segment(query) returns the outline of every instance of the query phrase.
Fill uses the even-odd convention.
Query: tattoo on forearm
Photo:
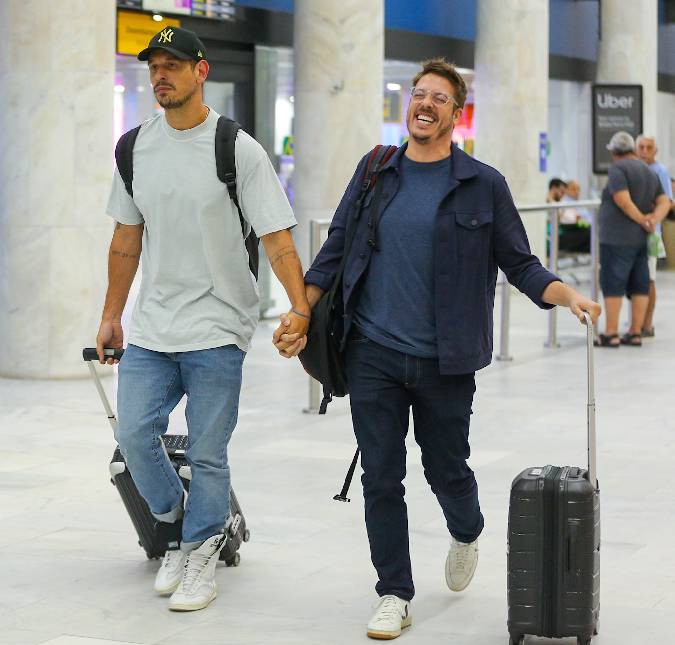
[[[271,256],[270,261],[271,267],[281,261],[283,264],[283,258],[291,256],[289,257],[298,258],[296,250],[294,246],[287,246],[282,248]]]
[[[111,250],[111,255],[123,258],[129,258],[136,259],[140,256],[138,255],[119,251]]]

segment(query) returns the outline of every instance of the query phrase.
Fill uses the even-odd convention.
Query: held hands
[[[309,313],[301,312],[297,312],[292,309],[289,312],[280,316],[281,323],[273,333],[273,343],[282,357],[289,358],[296,356],[305,348],[307,341],[306,333],[309,327],[310,317]]]
[[[656,221],[653,213],[648,213],[641,219],[640,224],[643,229],[647,232],[651,234],[656,230]]]
[[[121,321],[102,321],[96,339],[96,347],[100,364],[106,363],[110,365],[119,363],[119,359],[114,359],[110,357],[106,359],[103,353],[104,348],[123,348],[123,331]]]

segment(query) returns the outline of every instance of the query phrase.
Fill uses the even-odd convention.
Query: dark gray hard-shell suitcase
[[[579,645],[588,645],[598,632],[600,567],[600,504],[596,468],[596,442],[593,343],[593,331],[590,317],[586,315],[588,368],[588,402],[587,407],[588,469],[568,466],[560,467],[550,465],[525,469],[515,478],[511,487],[508,527],[508,627],[511,645],[522,644],[525,634],[553,638],[576,637]]]
[[[152,515],[147,504],[139,493],[118,447],[115,450],[109,466],[111,481],[118,491],[138,536],[139,544],[150,559],[163,557],[167,547],[166,541],[161,538],[157,531],[158,522]],[[229,566],[237,566],[240,561],[239,549],[242,542],[249,541],[250,533],[246,526],[246,522],[234,491],[230,487],[230,517],[224,528],[227,538],[218,558]],[[164,435],[163,442],[172,464],[177,471],[187,491],[191,477],[190,469],[185,457],[188,439],[187,435]],[[108,417],[111,427],[115,430],[117,422],[93,363],[98,360],[95,349],[88,348],[83,351],[83,358],[87,362]],[[114,357],[120,359],[124,350],[114,350]]]

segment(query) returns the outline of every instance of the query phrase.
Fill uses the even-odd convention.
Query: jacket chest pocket
[[[470,280],[475,283],[474,286],[485,285],[487,281],[487,272],[491,249],[493,215],[492,211],[456,211],[455,216],[455,227],[458,268],[458,276],[462,280]]]

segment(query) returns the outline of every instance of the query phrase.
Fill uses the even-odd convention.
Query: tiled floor
[[[269,342],[272,323],[263,323],[246,363],[240,420],[231,445],[232,478],[253,536],[242,548],[240,567],[218,569],[220,596],[207,610],[190,614],[171,614],[151,589],[157,563],[145,560],[115,489],[108,482],[107,465],[114,443],[91,381],[49,382],[0,380],[2,530],[0,534],[0,645],[139,645],[348,644],[368,642],[363,631],[375,600],[358,481],[352,490],[352,504],[339,504],[330,499],[339,488],[354,447],[346,400],[333,403],[326,417],[305,415],[308,382],[297,363],[277,358]],[[486,525],[476,579],[463,594],[451,594],[444,585],[443,566],[448,541],[440,511],[422,476],[417,447],[410,443],[407,486],[411,531],[411,547],[417,592],[413,607],[414,625],[398,641],[411,644],[506,645],[505,539],[508,493],[511,480],[523,467],[551,462],[581,464],[585,461],[585,367],[584,330],[565,312],[560,312],[560,350],[545,350],[546,316],[519,296],[513,300],[512,339],[513,363],[496,363],[479,374],[472,429],[473,464],[478,476]],[[657,336],[640,349],[600,350],[596,353],[598,380],[599,474],[602,487],[602,626],[596,645],[672,644],[675,631],[675,485],[672,473],[675,456],[674,388],[675,384],[675,274],[660,273]],[[185,427],[181,410],[176,411],[173,428]],[[105,386],[112,392],[115,380],[108,378]],[[549,642],[530,638],[528,644]]]

